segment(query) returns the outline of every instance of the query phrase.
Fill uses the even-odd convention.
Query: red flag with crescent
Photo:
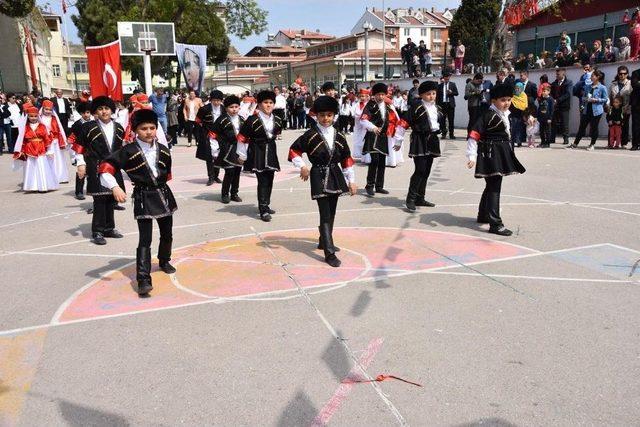
[[[89,75],[91,94],[93,98],[104,95],[121,102],[123,98],[122,87],[120,52],[119,40],[111,43],[101,46],[86,47],[88,62]]]

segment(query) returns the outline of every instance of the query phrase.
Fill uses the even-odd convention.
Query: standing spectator
[[[409,90],[408,95],[408,99],[409,105],[410,107],[421,100],[420,96],[419,95],[419,90],[418,90],[420,83],[418,79],[414,79],[412,83],[413,87]]]
[[[455,139],[454,132],[455,109],[456,105],[455,97],[458,96],[458,90],[456,85],[454,82],[450,82],[450,73],[445,71],[443,74],[443,81],[438,86],[436,101],[437,105],[442,109],[442,121],[441,126],[442,137],[446,139],[447,129],[447,120],[448,122],[449,135],[450,139]]]
[[[606,62],[606,58],[604,49],[603,49],[601,41],[597,40],[593,42],[593,51],[590,57],[590,63],[593,64],[597,64]]]
[[[632,93],[631,91],[630,99],[632,131],[632,146],[630,150],[635,151],[640,150],[640,69],[632,71],[631,77]]]
[[[10,113],[11,129],[11,135],[10,139],[8,138],[7,144],[9,153],[14,153],[14,147],[18,137],[20,120],[21,114],[21,110],[20,106],[16,103],[16,97],[12,92],[7,94],[8,109]]]
[[[69,120],[72,114],[72,109],[70,101],[66,98],[63,97],[63,93],[61,89],[55,89],[55,97],[53,100],[53,106],[65,133],[65,135],[69,135]]]
[[[484,97],[483,81],[484,79],[483,74],[479,73],[474,76],[474,78],[466,85],[464,98],[468,103],[468,110],[469,120],[467,128],[467,132],[470,132],[472,127],[475,125],[481,113],[481,107]]]
[[[625,115],[623,111],[622,102],[622,97],[619,95],[613,98],[610,110],[607,114],[606,118],[609,126],[608,142],[608,148],[611,149],[619,148],[622,134],[622,123]]]
[[[344,96],[340,105],[339,112],[338,127],[339,131],[346,135],[348,131],[349,122],[351,114],[351,105],[348,97]]]
[[[556,70],[556,79],[551,86],[551,95],[555,102],[554,114],[551,139],[551,142],[555,143],[556,134],[560,133],[563,137],[563,144],[565,145],[569,144],[569,119],[572,82],[566,78],[566,69],[561,68]]]
[[[523,122],[526,127],[527,146],[530,148],[536,148],[535,137],[539,132],[540,125],[536,116],[537,114],[534,106],[527,108],[523,114]]]
[[[544,74],[540,76],[536,99],[540,98],[542,95],[542,91],[543,85],[547,84],[550,85],[549,83],[549,79],[547,74]]]
[[[315,122],[315,120],[310,114],[313,104],[315,100],[316,96],[308,93],[304,100],[304,112],[305,128],[308,129],[312,127]]]
[[[403,62],[407,64],[407,73],[410,77],[412,71],[414,54],[417,50],[417,46],[413,43],[411,38],[407,38],[407,42],[401,49],[401,54]]]
[[[274,87],[274,92],[276,95],[276,99],[273,114],[277,117],[281,119],[283,130],[285,130],[287,122],[286,119],[286,105],[287,101],[286,98],[279,87]],[[279,135],[277,139],[281,139],[281,135]]]
[[[622,100],[622,105],[623,117],[621,127],[621,141],[622,147],[626,147],[629,141],[629,118],[631,114],[630,97],[631,99],[632,87],[631,82],[628,76],[629,71],[626,66],[623,65],[618,67],[616,77],[609,88],[609,93],[611,104],[616,96],[620,96]]]
[[[431,76],[432,74],[432,70],[431,70],[433,62],[433,57],[430,49],[427,49],[426,53],[425,54],[426,74],[425,76]]]
[[[630,17],[626,9],[623,19],[623,23],[629,24],[628,35],[630,42],[630,59],[632,60],[637,59],[640,52],[640,10],[637,8]]]
[[[304,111],[305,99],[304,94],[300,91],[298,91],[295,98],[294,107],[294,113],[296,118],[295,125],[296,129],[305,129],[305,109]]]
[[[458,40],[458,42],[455,53],[455,60],[454,58],[455,69],[456,75],[460,75],[463,67],[465,54],[466,50],[465,46],[462,44],[461,40]]]
[[[180,110],[178,99],[178,96],[174,93],[168,97],[167,104],[167,124],[168,130],[167,132],[170,138],[170,147],[177,145],[178,141],[178,131],[179,123],[178,118]]]
[[[590,64],[591,60],[591,56],[589,53],[585,43],[579,43],[577,49],[574,53],[574,63],[579,64],[583,66]]]
[[[505,84],[507,76],[507,72],[505,69],[501,69],[497,72],[496,77],[496,81],[495,86],[499,86],[500,85]]]
[[[590,132],[591,142],[587,149],[593,152],[598,135],[598,126],[601,118],[604,112],[604,106],[608,101],[607,89],[601,82],[604,77],[602,71],[596,70],[591,73],[591,86],[585,86],[580,103],[580,125],[573,144],[567,148],[576,148],[581,140],[585,135],[587,126],[590,126]]]
[[[523,142],[526,138],[526,130],[523,118],[524,112],[527,111],[529,103],[527,95],[524,92],[524,85],[520,82],[515,84],[514,93],[511,104],[509,117],[511,128],[511,142],[512,148],[516,146],[521,147]]]
[[[4,146],[4,137],[6,134],[7,144],[7,150],[11,155],[12,153],[8,150],[11,145],[11,113],[9,109],[9,105],[7,102],[6,96],[3,92],[0,96],[0,155],[2,155]]]
[[[296,119],[295,118],[295,112],[294,108],[295,96],[294,91],[290,90],[287,97],[286,102],[287,110],[288,114],[287,126],[288,129],[296,129],[295,124]]]
[[[186,128],[185,121],[185,117],[183,113],[185,105],[186,97],[183,92],[179,92],[178,95],[177,100],[178,98],[178,104],[180,113],[178,115],[178,135],[182,137],[185,133]]]
[[[618,62],[625,61],[629,60],[630,56],[630,43],[629,38],[625,37],[620,37],[619,40],[619,46],[618,53],[616,57],[616,61]]]
[[[605,58],[605,62],[616,62],[617,59],[616,59],[619,55],[619,49],[615,46],[614,46],[611,38],[607,37],[605,40],[604,53]]]
[[[537,85],[529,80],[529,72],[526,70],[522,70],[520,73],[520,79],[515,81],[522,83],[524,88],[524,93],[528,96],[529,105],[533,105],[538,95],[538,90]]]
[[[196,97],[196,94],[194,90],[190,90],[189,93],[188,99],[185,100],[184,105],[183,114],[185,121],[186,132],[187,132],[188,147],[191,147],[195,128],[194,128],[197,115],[199,109],[203,106],[203,102],[200,98]]]
[[[164,132],[168,133],[167,113],[167,109],[168,95],[163,92],[165,91],[161,88],[156,88],[155,92],[149,98],[150,103],[152,104],[152,108],[158,117],[158,123],[161,125]]]
[[[568,47],[569,49],[569,53],[571,50],[571,39],[568,35],[566,31],[563,31],[560,36],[559,46],[557,50],[559,50],[563,43],[564,41],[564,45]]]
[[[420,65],[421,74],[423,77],[428,75],[427,70],[427,61],[426,63],[427,58],[426,57],[429,51],[426,46],[424,40],[420,40],[418,48],[419,61]]]
[[[551,86],[547,83],[543,83],[541,86],[541,95],[538,101],[537,116],[539,124],[539,130],[541,142],[540,145],[541,148],[548,148],[552,142],[551,135],[552,123],[554,112],[554,101],[551,95]]]

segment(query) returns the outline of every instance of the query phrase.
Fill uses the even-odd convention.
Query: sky
[[[367,7],[383,8],[383,0],[256,0],[260,7],[268,11],[268,30],[258,36],[252,36],[242,40],[234,36],[231,37],[231,42],[242,55],[255,46],[264,45],[267,38],[267,33],[275,33],[280,29],[294,28],[299,29],[305,28],[311,30],[319,29],[323,33],[338,36],[347,35]],[[413,7],[425,7],[429,9],[433,7],[441,11],[445,8],[456,8],[461,0],[430,0],[426,1],[396,0],[384,0],[384,8]],[[71,14],[77,13],[76,7],[71,7],[65,17],[65,21],[68,26],[69,37],[72,42],[79,42],[77,31],[70,18]],[[54,12],[61,13],[61,1],[55,0],[44,1],[38,0],[38,4],[42,5],[49,4]]]

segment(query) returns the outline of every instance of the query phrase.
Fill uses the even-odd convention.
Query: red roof
[[[282,33],[286,36],[291,39],[295,39],[298,35],[302,39],[315,39],[326,40],[334,38],[334,36],[320,33],[303,29],[300,30],[296,29],[290,29],[282,30],[278,31]]]
[[[395,22],[391,20],[385,15],[385,25],[394,25],[395,23]],[[382,20],[383,16],[383,12],[381,11],[374,11],[376,12],[371,12],[373,13],[379,18]]]

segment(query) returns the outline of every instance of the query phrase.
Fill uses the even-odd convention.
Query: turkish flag
[[[90,84],[91,94],[93,98],[100,96],[107,96],[118,101],[123,101],[119,40],[106,45],[98,46],[86,47],[88,62]]]

